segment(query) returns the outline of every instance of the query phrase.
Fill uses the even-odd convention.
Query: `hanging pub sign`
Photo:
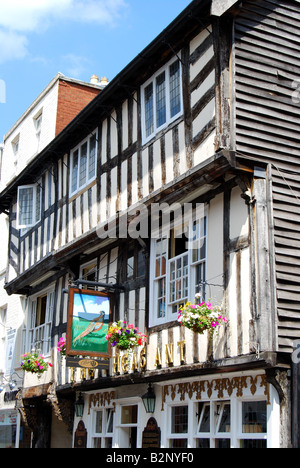
[[[111,295],[104,293],[95,291],[70,288],[69,297],[68,319],[67,338],[67,345],[66,354],[69,356],[82,356],[111,358],[111,346],[105,338],[111,321]]]

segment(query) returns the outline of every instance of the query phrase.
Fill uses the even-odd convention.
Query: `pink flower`
[[[218,322],[212,322],[211,324],[212,328],[215,328],[220,325],[219,324]]]

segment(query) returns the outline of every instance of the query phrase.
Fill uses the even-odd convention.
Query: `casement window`
[[[153,239],[151,249],[151,274],[150,295],[151,299],[150,308],[153,312],[150,316],[150,326],[153,326],[177,320],[179,307],[189,300],[193,302],[196,294],[201,294],[202,300],[205,300],[206,269],[207,215],[199,220],[190,222],[185,228],[187,235],[182,235],[183,230],[182,226],[170,230],[169,236],[159,239]]]
[[[93,261],[88,263],[81,266],[80,269],[80,278],[86,281],[97,282],[98,278],[97,261]],[[95,286],[92,286],[82,285],[83,289],[89,289],[97,291],[95,290],[99,289]]]
[[[70,196],[72,196],[85,187],[90,183],[96,178],[97,156],[97,133],[95,133],[86,139],[82,142],[77,147],[72,150],[71,155],[71,169],[70,192]]]
[[[125,281],[129,281],[144,277],[145,275],[145,255],[142,250],[143,249],[139,246],[132,245],[127,247],[126,266],[126,270]]]
[[[169,62],[165,67],[161,69],[149,80],[142,87],[142,121],[143,143],[147,143],[156,133],[166,127],[175,120],[183,113],[182,92],[182,76],[180,60],[176,58]]]
[[[267,402],[263,400],[237,400],[237,398],[229,400],[202,401],[196,403],[190,402],[184,405],[170,405],[167,409],[167,427],[165,443],[165,448],[198,448],[209,449],[217,448],[221,449],[236,448],[267,448],[268,432],[268,419]]]
[[[38,184],[23,186],[18,187],[17,217],[17,225],[18,229],[29,228],[35,225],[40,221],[41,217],[41,186]]]
[[[114,421],[114,408],[108,408],[106,409],[98,410],[93,412],[92,429],[92,448],[112,448],[113,443]]]
[[[16,158],[18,157],[20,142],[20,134],[18,134],[14,139],[12,142],[12,149],[15,160],[16,163]]]
[[[170,409],[171,417],[170,422],[171,422],[170,426],[169,445],[170,448],[188,448],[188,428],[189,430],[188,423],[188,406],[172,406]]]
[[[54,292],[52,291],[37,298],[31,301],[29,309],[28,327],[28,331],[26,344],[27,352],[29,352],[33,349],[40,350],[43,355],[46,356],[50,354],[51,346],[51,331],[53,318],[54,304]]]
[[[34,118],[33,120],[34,122],[35,133],[36,139],[36,145],[37,151],[39,148],[41,137],[42,121],[43,115],[41,110]]]

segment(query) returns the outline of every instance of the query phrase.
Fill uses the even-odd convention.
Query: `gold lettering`
[[[171,365],[173,365],[173,343],[171,344],[166,344],[166,364]]]
[[[114,355],[113,357],[112,372],[115,374],[119,374],[120,372],[120,355],[118,354]]]
[[[136,371],[138,368],[137,360],[137,356],[136,353],[133,353],[132,358],[131,369],[132,371]]]
[[[121,359],[121,368],[124,373],[128,372],[128,355],[126,354],[124,354]]]
[[[162,365],[161,356],[160,350],[158,347],[156,351],[155,366],[157,367]]]
[[[71,376],[70,378],[72,383],[76,381],[76,368],[70,368],[71,372]]]
[[[146,348],[144,347],[141,352],[140,355],[140,363],[139,365],[140,369],[145,369],[146,367]]]
[[[181,363],[185,363],[184,349],[186,342],[187,341],[180,341],[176,344],[180,347],[180,359]]]

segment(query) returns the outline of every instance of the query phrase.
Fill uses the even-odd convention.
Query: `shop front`
[[[84,393],[84,410],[82,418],[75,418],[75,431],[82,426],[86,430],[86,448],[110,448],[114,449],[157,448],[180,449],[207,448],[275,448],[280,446],[280,402],[276,389],[268,383],[265,372],[261,371],[211,375],[207,377],[202,376],[188,379],[170,380],[151,384],[155,395],[155,407],[153,413],[147,413],[145,404],[142,398],[147,390],[146,383]]]
[[[15,448],[29,448],[31,443],[31,432],[22,422],[20,415],[18,411],[14,409],[0,411],[0,449]]]

